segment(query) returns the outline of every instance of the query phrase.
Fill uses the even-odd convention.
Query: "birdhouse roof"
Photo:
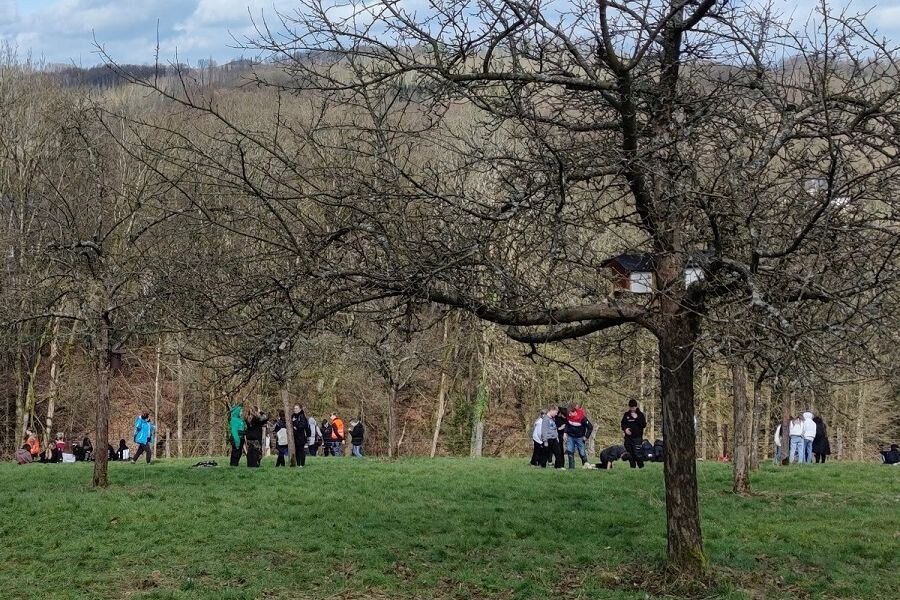
[[[626,272],[648,272],[652,271],[654,266],[652,257],[645,254],[634,254],[626,253],[608,259],[601,264],[605,267],[616,267],[620,270]]]
[[[651,255],[640,253],[625,253],[608,259],[602,263],[602,267],[613,267],[625,272],[649,272],[654,270],[654,260]],[[709,250],[697,250],[688,252],[684,266],[686,268],[695,268],[702,267],[708,264],[713,255],[713,251]]]

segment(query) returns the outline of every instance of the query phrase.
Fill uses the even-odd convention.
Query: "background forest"
[[[243,234],[208,225],[213,218],[179,198],[194,186],[215,184],[188,176],[191,166],[186,158],[182,173],[164,173],[154,148],[179,149],[178,123],[190,116],[109,68],[48,70],[20,64],[11,51],[0,69],[0,241],[4,249],[2,363],[1,451],[10,455],[28,427],[36,429],[45,444],[58,430],[73,439],[96,436],[97,336],[113,335],[116,352],[110,390],[110,440],[129,439],[133,416],[145,408],[158,414],[160,456],[206,456],[224,454],[226,406],[238,400],[257,402],[271,413],[282,407],[282,389],[318,418],[333,410],[346,417],[360,416],[367,428],[367,453],[384,456],[443,455],[524,456],[530,449],[530,426],[542,406],[582,400],[598,427],[594,442],[598,448],[619,441],[618,421],[628,398],[638,398],[649,416],[649,439],[662,437],[656,348],[651,336],[637,329],[540,348],[513,342],[494,326],[460,312],[445,312],[423,303],[383,300],[379,310],[349,310],[311,325],[291,348],[265,352],[274,332],[292,325],[277,301],[278,273],[288,274],[291,267]],[[745,421],[754,461],[772,457],[772,434],[785,409],[792,414],[810,408],[828,423],[835,459],[876,460],[878,448],[900,436],[900,382],[897,371],[897,329],[888,327],[863,329],[854,337],[866,356],[836,347],[831,360],[798,361],[788,374],[779,372],[759,348],[749,348],[750,417]],[[160,84],[211,98],[248,129],[272,127],[271,111],[279,111],[281,123],[307,119],[317,106],[302,95],[287,98],[257,84],[260,73],[279,76],[271,67],[242,60],[232,64],[193,69],[122,67],[135,77],[160,77]],[[698,455],[707,460],[730,454],[734,431],[732,370],[708,340],[700,354],[696,387]],[[247,221],[257,218],[251,206],[223,202],[219,208]],[[454,116],[460,128],[474,125],[474,112],[462,105]],[[306,161],[326,160],[303,148],[293,148]],[[226,314],[229,303],[245,306],[240,315]],[[606,249],[611,257],[622,248],[611,240]],[[211,129],[208,144],[220,143]],[[267,236],[260,218],[258,236]]]

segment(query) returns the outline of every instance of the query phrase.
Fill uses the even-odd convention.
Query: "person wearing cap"
[[[631,468],[643,468],[644,464],[641,455],[641,448],[645,427],[646,429],[646,418],[643,412],[639,408],[636,400],[632,399],[628,401],[628,409],[624,414],[620,425],[624,435],[624,447],[629,457],[629,461]]]

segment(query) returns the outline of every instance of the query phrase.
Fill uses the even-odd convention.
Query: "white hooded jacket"
[[[533,441],[537,444],[542,444],[542,430],[543,418],[541,415],[535,422],[533,426],[532,437]]]
[[[815,436],[816,436],[817,426],[813,419],[813,414],[810,412],[804,412],[803,415],[804,420],[803,425],[803,432],[802,434],[805,440],[810,441],[814,440]]]

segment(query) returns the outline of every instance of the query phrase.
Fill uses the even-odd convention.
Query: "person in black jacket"
[[[245,438],[247,446],[247,466],[256,468],[261,466],[262,450],[263,429],[268,420],[267,416],[257,406],[250,408],[245,419],[246,429]]]
[[[828,455],[830,455],[830,443],[827,434],[826,425],[820,416],[814,416],[813,421],[816,425],[816,433],[812,444],[812,448],[816,463],[825,463]]]
[[[613,445],[602,450],[599,456],[599,463],[596,467],[597,469],[610,470],[613,468],[613,463],[619,460],[630,460],[630,455],[626,450],[624,446]]]
[[[558,439],[558,444],[552,450],[555,459],[554,468],[561,469],[565,467],[565,456],[564,451],[565,445],[565,433],[567,425],[567,408],[562,406],[550,408],[555,413],[552,417],[557,429]]]
[[[360,458],[364,457],[361,450],[364,442],[364,427],[362,423],[356,419],[351,422],[351,430],[350,432],[352,449],[350,454],[354,457]]]
[[[632,399],[628,402],[629,409],[624,414],[621,422],[621,426],[624,436],[624,446],[629,456],[629,460],[631,468],[644,468],[644,463],[641,454],[641,448],[646,421],[645,416],[639,408],[636,400]]]
[[[291,419],[297,460],[297,466],[304,467],[306,458],[306,450],[309,437],[309,421],[305,414],[304,409],[298,404],[295,403]]]
[[[900,449],[897,444],[892,444],[889,450],[883,451],[880,452],[884,464],[889,465],[900,465]]]

